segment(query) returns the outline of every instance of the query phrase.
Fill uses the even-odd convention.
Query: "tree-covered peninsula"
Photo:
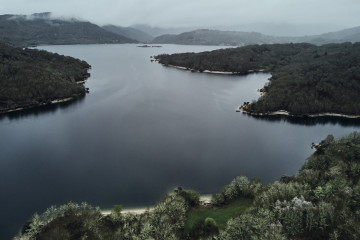
[[[292,44],[254,45],[237,48],[224,49],[199,53],[188,53],[156,56],[157,61],[166,66],[177,66],[194,71],[215,71],[226,72],[230,74],[246,74],[259,71],[266,71],[272,74],[269,84],[261,90],[264,94],[257,101],[243,106],[242,110],[247,113],[260,115],[275,114],[307,115],[312,116],[320,114],[336,114],[351,115],[355,117],[360,115],[360,43],[329,44],[320,46],[303,43],[301,44]]]
[[[15,238],[19,240],[32,239],[130,239],[205,239],[228,240],[234,239],[301,240],[315,239],[320,240],[330,239],[355,240],[360,238],[360,134],[355,132],[345,137],[337,139],[330,135],[318,144],[312,144],[316,151],[307,160],[296,176],[282,176],[280,180],[268,185],[262,185],[259,179],[250,180],[245,176],[237,177],[218,194],[214,194],[210,205],[199,205],[199,194],[191,190],[176,189],[174,193],[164,196],[163,200],[152,209],[141,214],[121,213],[121,206],[116,205],[110,215],[104,215],[100,210],[85,203],[81,204],[69,203],[59,207],[52,206],[43,214],[36,214],[24,227],[20,236]]]
[[[90,65],[84,61],[77,59],[43,51],[32,49],[24,49],[11,47],[0,43],[0,113],[1,113],[53,103],[63,100],[69,100],[76,98],[85,94],[87,90],[81,82],[90,76],[88,72]]]

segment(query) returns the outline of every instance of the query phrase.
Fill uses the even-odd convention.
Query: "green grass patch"
[[[240,198],[226,205],[219,207],[195,208],[190,210],[188,214],[185,229],[187,231],[191,230],[195,225],[195,224],[199,222],[203,222],[208,217],[213,218],[216,222],[219,228],[220,229],[224,229],[228,220],[237,216],[245,211],[252,203],[254,199],[246,198]]]

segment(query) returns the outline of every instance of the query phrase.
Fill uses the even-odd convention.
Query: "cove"
[[[42,46],[41,49],[82,59],[92,65],[91,76],[85,85],[91,92],[76,102],[0,116],[0,173],[1,211],[4,217],[0,221],[0,239],[8,239],[16,234],[24,223],[36,212],[43,212],[48,206],[64,204],[69,201],[86,202],[105,209],[121,203],[124,207],[145,206],[154,204],[167,192],[178,186],[194,189],[203,194],[217,193],[237,175],[245,175],[250,178],[259,177],[266,183],[279,180],[282,174],[294,175],[312,152],[310,147],[312,142],[318,142],[330,134],[339,137],[360,129],[359,121],[330,118],[304,119],[280,117],[258,118],[235,112],[236,108],[244,102],[253,100],[259,97],[256,90],[262,87],[271,75],[262,73],[239,76],[228,76],[197,73],[166,67],[150,61],[152,56],[164,53],[209,51],[219,47],[164,45],[160,48],[140,48],[132,44],[119,45],[96,45]]]

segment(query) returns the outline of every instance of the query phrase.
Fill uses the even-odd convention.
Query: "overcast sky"
[[[168,27],[172,26],[179,27],[221,25],[237,25],[253,23],[274,23],[307,24],[312,23],[333,25],[347,27],[360,26],[360,0],[215,0],[113,0],[1,0],[0,9],[0,14],[27,14],[43,12],[51,12],[57,15],[74,17],[93,22],[100,25],[109,23],[117,25],[126,26],[139,23],[144,23],[156,26]]]

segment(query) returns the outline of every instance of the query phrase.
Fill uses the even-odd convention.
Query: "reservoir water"
[[[86,84],[91,92],[77,102],[0,116],[0,211],[2,215],[0,222],[0,239],[8,239],[17,234],[23,224],[36,212],[42,212],[52,205],[64,204],[69,201],[86,202],[105,209],[121,203],[124,207],[148,206],[157,202],[165,194],[177,186],[196,190],[203,194],[216,193],[238,175],[245,175],[251,178],[260,177],[265,184],[277,180],[284,174],[294,175],[312,152],[310,147],[312,142],[318,142],[330,134],[339,137],[360,129],[360,121],[329,118],[309,119],[279,118],[254,118],[234,111],[243,102],[258,99],[257,89],[261,88],[270,76],[269,74],[253,74],[245,76],[230,76],[195,73],[163,66],[150,60],[150,56],[163,53],[207,51],[219,47],[165,45],[160,48],[140,48],[135,45],[115,45],[41,46],[45,50],[71,56],[85,60],[92,65],[91,76]]]

